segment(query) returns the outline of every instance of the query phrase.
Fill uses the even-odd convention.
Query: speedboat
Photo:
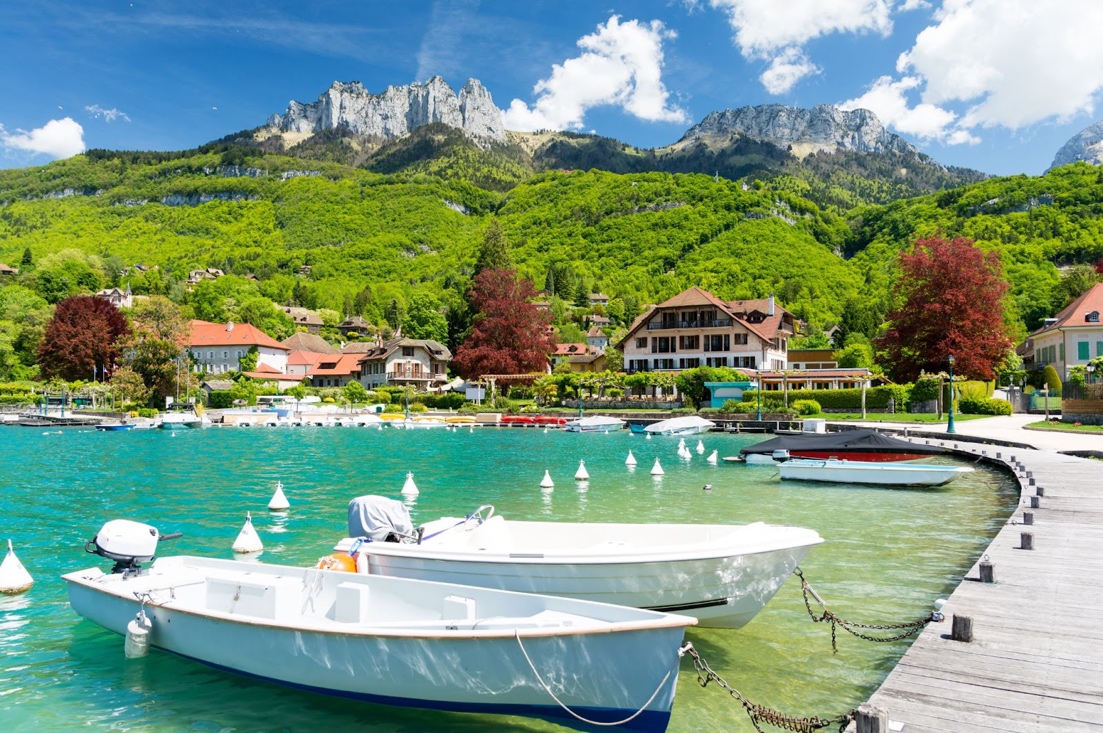
[[[704,627],[738,628],[749,622],[775,594],[808,551],[823,540],[815,530],[755,523],[745,525],[577,523],[506,520],[487,505],[464,518],[444,517],[414,529],[404,503],[383,497],[365,496],[349,502],[349,537],[337,544],[336,550],[357,555],[358,568],[365,573],[554,595],[692,615]]]
[[[894,486],[937,486],[944,485],[960,475],[974,471],[973,467],[930,464],[874,462],[831,459],[816,460],[795,458],[779,463],[778,468],[781,479],[840,483]]]
[[[615,417],[593,416],[579,418],[566,422],[563,429],[568,432],[597,432],[606,433],[622,429],[626,423],[625,421]]]
[[[160,427],[163,429],[180,430],[187,429],[198,429],[204,427],[204,420],[197,414],[193,408],[186,408],[171,411],[167,413],[161,418]]]
[[[95,429],[99,431],[127,431],[135,428],[135,423],[120,422],[115,423],[109,423],[96,425]]]
[[[687,435],[707,433],[715,426],[715,422],[696,416],[685,416],[665,420],[654,423],[645,427],[643,432],[655,435]]]
[[[740,454],[748,463],[784,461],[787,457],[822,459],[836,458],[854,461],[883,462],[910,461],[945,454],[945,450],[937,446],[915,443],[891,437],[870,429],[859,429],[824,434],[812,433],[797,435],[784,435],[753,445],[742,448]],[[775,456],[775,451],[786,451]]]
[[[664,732],[668,723],[676,686],[684,628],[694,624],[693,618],[585,601],[327,569],[329,557],[313,569],[183,556],[159,558],[144,570],[156,551],[157,529],[137,522],[117,520],[107,523],[85,549],[115,561],[113,572],[92,568],[64,574],[71,606],[78,615],[125,637],[128,656],[143,656],[150,648],[161,649],[219,669],[319,693],[390,705],[453,711],[533,716],[575,726],[621,724],[631,730]]]

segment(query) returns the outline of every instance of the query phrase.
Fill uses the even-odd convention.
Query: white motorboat
[[[793,480],[893,486],[939,486],[949,482],[960,475],[974,471],[973,467],[929,464],[852,461],[841,459],[810,459],[792,458],[777,465],[782,479]]]
[[[704,627],[738,628],[749,622],[777,592],[810,548],[823,541],[815,530],[758,523],[743,525],[635,524],[599,524],[505,520],[486,505],[465,518],[441,518],[414,530],[403,503],[375,495],[355,498],[349,505],[349,537],[338,544],[336,550],[356,553],[360,572],[562,596],[691,615]]]
[[[160,425],[162,429],[176,430],[193,429],[198,429],[205,427],[204,420],[196,412],[194,408],[189,406],[177,408],[175,406],[172,411],[168,412],[161,418]]]
[[[390,425],[395,428],[418,429],[446,428],[451,426],[443,418],[427,416],[407,419],[391,421]]]
[[[181,556],[156,559],[146,571],[137,566],[151,559],[158,541],[155,528],[126,520],[109,522],[91,543],[91,551],[117,561],[113,573],[93,568],[65,574],[71,607],[82,617],[126,637],[128,655],[141,656],[143,647],[166,650],[213,667],[314,692],[384,704],[464,712],[526,715],[578,726],[589,720],[601,725],[624,721],[624,728],[661,732],[667,728],[675,691],[684,627],[694,624],[693,618],[570,599],[343,572]]]
[[[597,432],[606,433],[622,429],[626,423],[621,419],[613,417],[595,416],[588,416],[569,421],[565,424],[563,429],[568,432]]]
[[[707,433],[715,426],[715,422],[696,416],[685,416],[665,420],[654,423],[645,427],[643,432],[660,435],[687,435]]]

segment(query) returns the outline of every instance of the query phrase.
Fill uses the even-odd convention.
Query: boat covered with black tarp
[[[858,461],[881,462],[915,460],[945,454],[945,450],[936,446],[914,443],[888,436],[870,428],[830,433],[815,433],[778,436],[772,439],[740,449],[741,457],[755,456],[763,458],[779,455],[774,452],[785,451],[789,457],[825,459],[840,458]]]

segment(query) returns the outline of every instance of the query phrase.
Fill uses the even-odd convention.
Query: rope
[[[626,724],[637,717],[648,708],[666,684],[672,673],[677,669],[685,648],[678,649],[678,658],[673,666],[669,669],[652,694],[642,707],[628,717],[616,722],[603,722],[591,720],[584,717],[572,710],[563,702],[559,698],[544,680],[536,668],[522,642],[519,631],[515,628],[515,637],[527,663],[539,683],[554,701],[566,712],[576,719],[589,725],[604,727],[612,727]],[[688,643],[686,647],[692,647]]]
[[[689,642],[679,651],[679,655],[687,654],[692,658],[697,675],[698,684],[704,689],[710,681],[714,681],[734,698],[739,701],[747,712],[756,731],[763,733],[760,723],[796,733],[811,733],[837,724],[839,732],[843,732],[854,717],[855,710],[829,719],[817,717],[799,717],[785,714],[752,702],[746,698],[736,689],[732,687],[703,660]]]
[[[898,641],[916,635],[930,622],[941,622],[944,618],[942,614],[936,611],[924,618],[899,624],[878,625],[857,623],[838,616],[828,609],[825,603],[806,580],[801,570],[798,566],[793,572],[801,580],[803,597],[808,613],[814,622],[829,622],[831,626],[831,637],[833,653],[837,653],[837,627],[841,627],[849,633],[864,640],[885,643]],[[899,634],[886,637],[861,633],[854,629],[864,629],[880,631],[889,631],[902,630]],[[814,599],[823,611],[818,616],[812,608],[809,596]]]

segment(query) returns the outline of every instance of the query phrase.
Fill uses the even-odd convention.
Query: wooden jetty
[[[915,442],[926,441],[1011,468],[1021,484],[1018,508],[944,605],[945,622],[927,625],[847,730],[859,733],[948,733],[1103,731],[1103,545],[1103,462],[1020,447],[1011,448],[956,439],[910,438]]]

